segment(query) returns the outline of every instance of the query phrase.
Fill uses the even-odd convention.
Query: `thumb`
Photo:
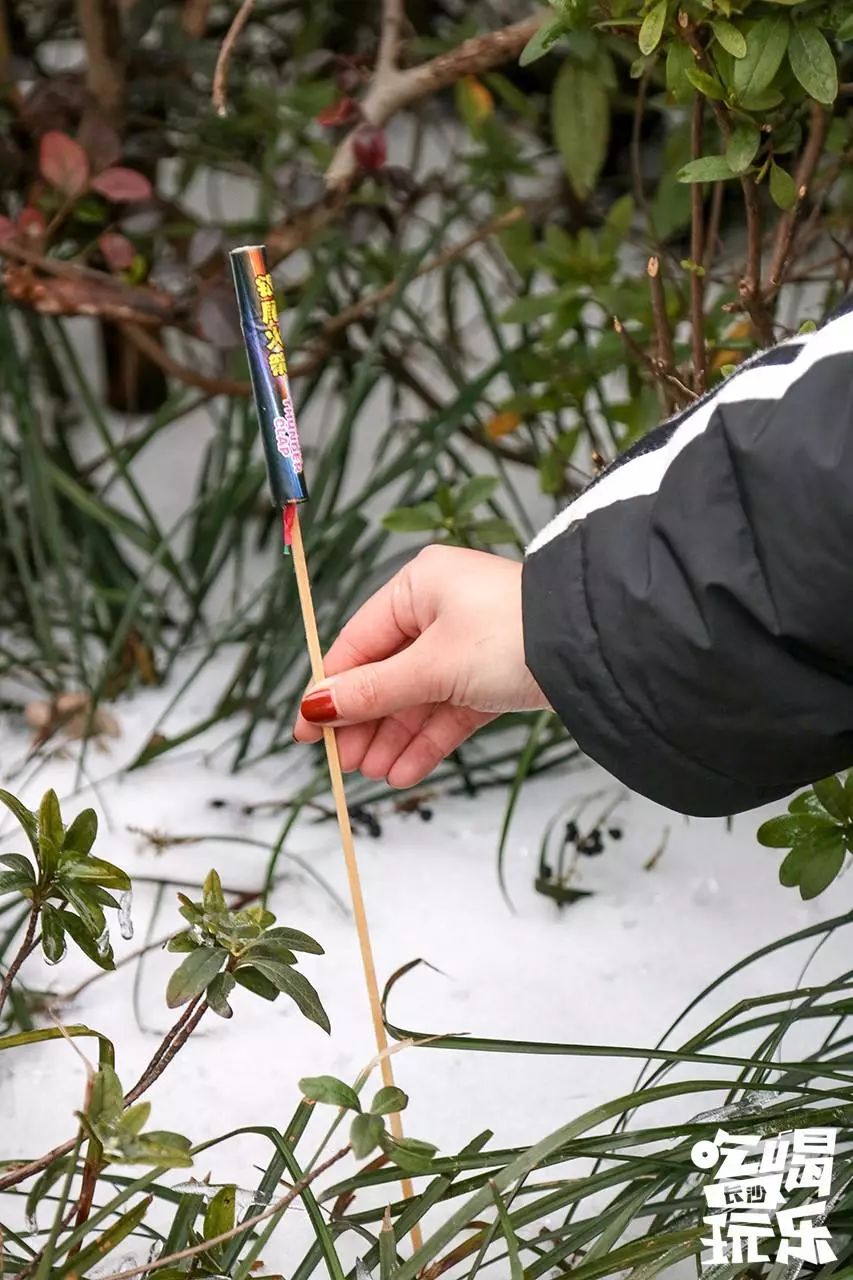
[[[437,660],[436,646],[428,640],[429,633],[425,633],[410,646],[385,660],[365,664],[320,681],[304,696],[300,708],[302,716],[311,723],[324,725],[358,723],[379,719],[390,714],[423,704],[442,700],[440,664]]]

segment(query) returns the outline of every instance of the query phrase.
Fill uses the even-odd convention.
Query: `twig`
[[[120,60],[120,53],[122,45],[118,11],[113,0],[76,0],[77,17],[86,50],[87,63],[86,80],[87,86],[105,116],[114,118],[122,109],[124,93],[124,70]]]
[[[198,39],[203,36],[206,28],[210,4],[210,0],[185,0],[181,18],[181,23],[184,33],[192,39]]]
[[[720,240],[720,227],[725,191],[725,182],[717,182],[713,184],[710,214],[708,221],[702,265],[704,269],[706,281],[712,269]]]
[[[208,1009],[207,1001],[193,1002],[189,1008],[194,1010],[188,1018],[188,1009],[169,1031],[135,1086],[124,1097],[124,1107],[130,1106],[156,1081],[183,1046]],[[44,1169],[74,1148],[76,1139],[71,1139],[47,1152],[40,1157],[25,1164],[17,1165],[0,1179],[0,1192],[18,1184]]]
[[[738,284],[738,292],[759,339],[765,345],[772,345],[774,339],[773,322],[762,295],[762,223],[757,184],[751,174],[746,174],[741,180],[746,216],[747,250],[746,272]]]
[[[169,353],[163,345],[145,329],[134,323],[125,323],[121,327],[127,338],[139,351],[165,372],[186,385],[195,387],[212,395],[220,395],[247,397],[251,392],[251,385],[250,381],[205,374],[184,364]]]
[[[697,393],[688,386],[674,373],[660,366],[659,362],[648,355],[628,331],[618,317],[614,316],[612,322],[614,330],[622,339],[630,353],[640,361],[652,374],[657,379],[662,379],[678,393],[679,405],[683,407],[698,398]]]
[[[166,1035],[135,1086],[124,1097],[125,1106],[129,1106],[134,1102],[156,1081],[187,1041],[200,1022],[209,1007],[206,1000],[196,997]]]
[[[233,51],[241,33],[249,20],[255,0],[243,0],[228,30],[220,48],[213,76],[211,100],[219,115],[225,115],[227,111],[227,81],[228,71]]]
[[[128,1280],[197,1255],[228,1241],[237,1235],[284,1211],[320,1176],[349,1153],[351,1148],[347,1145],[335,1153],[294,1184],[285,1195],[265,1210],[250,1218],[242,1221],[231,1229],[191,1247],[163,1256],[134,1268],[120,1271],[101,1277],[101,1280]]]
[[[466,75],[476,75],[515,57],[538,29],[545,16],[541,10],[532,16],[494,32],[467,40],[456,48],[415,67],[402,71],[391,65],[378,66],[361,104],[361,120],[378,127],[383,126],[396,112],[418,100],[453,84]],[[326,172],[326,187],[332,192],[346,190],[358,171],[352,143],[357,126],[340,143]]]
[[[399,48],[405,16],[403,0],[383,0],[383,7],[380,40],[376,63],[376,74],[397,68]]]
[[[691,252],[690,289],[691,341],[694,389],[700,394],[704,391],[707,377],[706,348],[704,332],[704,281],[703,270],[704,246],[704,189],[702,183],[694,183],[691,190]],[[704,97],[697,92],[694,97],[691,125],[691,155],[695,160],[702,155],[704,112]]]
[[[675,371],[675,359],[671,332],[666,307],[666,299],[661,270],[660,259],[656,256],[651,256],[647,265],[647,274],[650,284],[650,290],[657,343],[658,359],[668,371]]]
[[[0,1011],[1,1013],[14,981],[21,967],[36,946],[35,934],[38,920],[38,907],[34,905],[30,913],[26,930],[19,949],[8,969],[0,989]]]
[[[768,274],[768,282],[764,297],[769,300],[775,297],[783,280],[797,228],[798,220],[802,205],[807,195],[825,144],[829,120],[827,112],[818,103],[813,102],[811,108],[811,125],[809,135],[794,176],[797,197],[794,206],[781,217],[778,224]]]

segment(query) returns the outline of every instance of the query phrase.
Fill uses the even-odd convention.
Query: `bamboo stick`
[[[380,995],[360,876],[345,791],[335,729],[331,727],[323,727],[323,738],[365,980],[383,1084],[390,1087],[395,1083],[382,1012]],[[325,674],[300,521],[299,506],[294,504],[294,514],[290,527],[291,549],[312,674],[315,683],[323,679]],[[394,1113],[388,1118],[392,1136],[398,1140],[404,1138],[400,1113]],[[410,1233],[414,1249],[421,1248],[422,1240],[419,1224],[414,1224]],[[411,1179],[404,1176],[401,1181],[404,1198],[411,1198],[414,1193]]]

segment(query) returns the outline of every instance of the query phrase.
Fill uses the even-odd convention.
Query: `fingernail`
[[[303,698],[300,709],[304,718],[311,723],[325,724],[337,718],[337,709],[331,691],[327,688],[320,688],[312,691]]]

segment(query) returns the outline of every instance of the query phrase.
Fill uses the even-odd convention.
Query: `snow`
[[[494,858],[506,796],[495,789],[471,799],[436,797],[430,823],[415,814],[383,813],[381,838],[357,841],[380,982],[412,958],[423,957],[442,972],[422,967],[403,980],[391,1000],[391,1018],[412,1030],[607,1045],[651,1046],[688,1001],[729,965],[761,945],[832,914],[844,900],[840,885],[810,905],[777,884],[778,854],[758,847],[753,836],[760,814],[738,816],[728,831],[723,820],[686,820],[635,796],[626,796],[613,816],[625,833],[597,858],[581,860],[577,883],[594,894],[562,910],[532,890],[540,839],[547,820],[571,799],[595,794],[591,814],[621,794],[617,784],[592,765],[532,780],[522,791],[506,851],[507,881],[514,912],[500,894]],[[271,903],[280,920],[317,936],[327,953],[301,961],[331,1015],[330,1038],[281,1000],[272,1006],[238,989],[231,1023],[210,1016],[151,1091],[154,1126],[181,1130],[196,1143],[245,1125],[285,1125],[298,1099],[300,1076],[328,1072],[351,1080],[375,1052],[362,976],[335,827],[305,818],[288,839]],[[217,866],[228,889],[242,891],[262,884],[269,849],[281,832],[282,812],[242,813],[246,804],[292,794],[298,779],[293,766],[268,761],[236,776],[226,772],[213,735],[194,751],[177,752],[129,774],[120,770],[147,738],[170,698],[169,688],[138,692],[117,706],[123,736],[105,753],[88,751],[86,784],[75,790],[75,756],[40,758],[6,783],[32,805],[49,785],[63,798],[66,819],[92,802],[103,819],[97,850],[133,873],[135,940],[112,933],[117,959],[179,927],[174,893],[199,883],[210,866]],[[640,1063],[619,1057],[542,1057],[437,1051],[419,1047],[394,1056],[396,1078],[411,1096],[405,1129],[450,1153],[487,1127],[498,1146],[529,1143],[593,1105],[630,1088]],[[84,1087],[84,1065],[68,1044],[57,1042],[0,1055],[0,1120],[5,1156],[34,1156],[68,1136]],[[93,983],[71,1004],[59,1004],[65,1019],[103,1030],[117,1045],[117,1071],[129,1087],[171,1023],[162,994],[176,957],[159,950]],[[688,1025],[695,1028],[741,995],[792,986],[808,953],[804,944],[777,955],[729,984]],[[193,1174],[252,1187],[269,1152],[261,1138],[243,1135],[202,1155]],[[28,983],[61,996],[95,971],[87,960],[72,952],[58,968],[32,960],[25,970]],[[22,723],[9,716],[0,728],[0,749],[6,762],[25,758],[28,742]],[[296,1214],[293,1226],[280,1231],[266,1261],[290,1259],[307,1226]],[[191,720],[223,675],[215,664],[180,713]],[[160,853],[131,827],[205,840],[168,846]],[[685,1117],[714,1104],[713,1094],[681,1104]],[[651,871],[644,867],[669,830],[665,848]],[[832,972],[831,945],[819,957],[821,971]],[[317,1137],[327,1120],[312,1120]],[[3,849],[21,848],[13,835]]]

